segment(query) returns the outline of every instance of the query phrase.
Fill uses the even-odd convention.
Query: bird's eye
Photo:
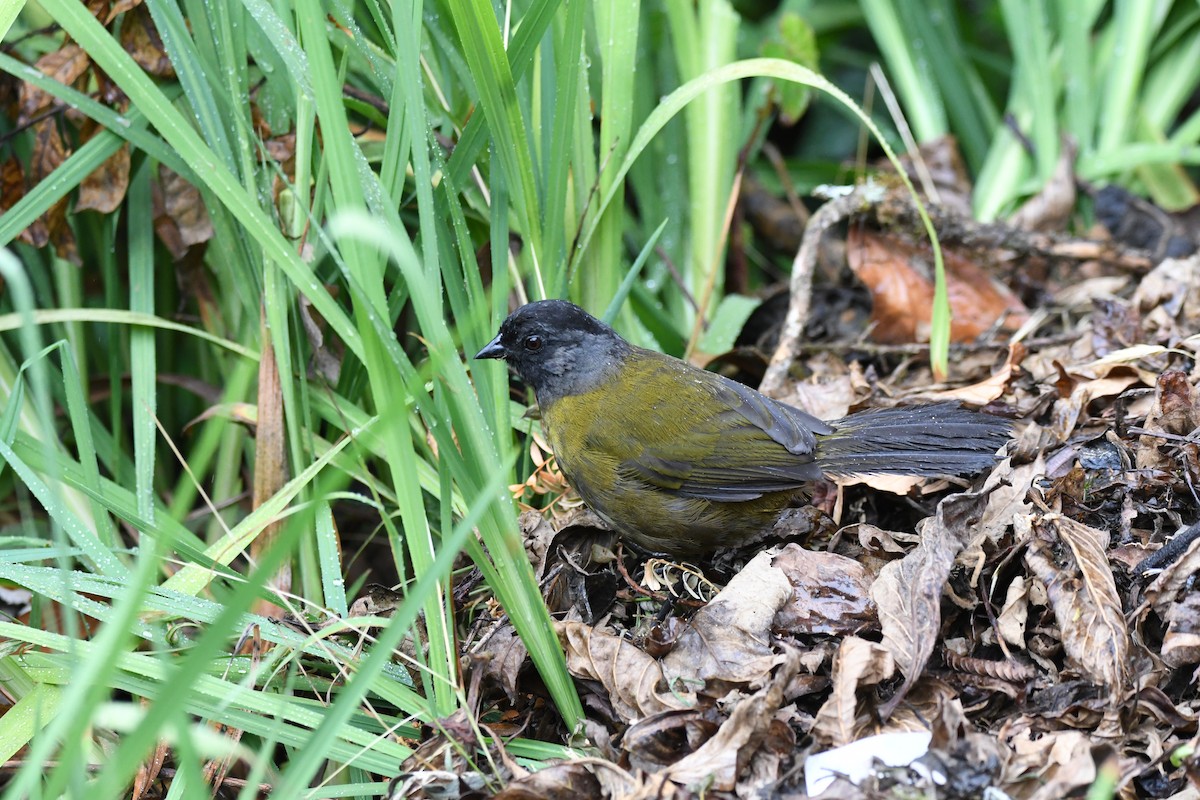
[[[523,342],[524,349],[531,351],[536,351],[541,349],[543,345],[543,338],[539,335],[534,334],[526,337]]]

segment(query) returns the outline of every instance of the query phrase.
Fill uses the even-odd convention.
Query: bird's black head
[[[477,359],[504,359],[519,376],[533,387],[541,404],[549,403],[560,397],[590,391],[611,377],[631,348],[615,331],[573,304],[559,300],[545,300],[527,304],[514,312],[502,323],[499,334],[476,355]]]

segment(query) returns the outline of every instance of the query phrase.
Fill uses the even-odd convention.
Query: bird
[[[746,385],[665,354],[630,344],[610,327],[567,300],[542,300],[523,305],[506,318],[494,339],[477,353],[475,359],[503,359],[517,376],[534,390],[544,433],[562,472],[587,505],[622,536],[650,553],[689,558],[758,539],[815,480],[865,474],[944,476],[976,473],[993,464],[1010,433],[1009,421],[948,402],[865,410],[829,422],[771,398]]]

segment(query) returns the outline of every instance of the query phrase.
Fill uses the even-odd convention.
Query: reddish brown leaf
[[[900,238],[853,227],[847,241],[847,255],[851,268],[872,293],[872,339],[885,343],[901,343],[927,340],[934,293],[932,258],[925,247],[914,245]],[[1015,330],[1028,316],[1026,309],[1015,295],[976,264],[952,251],[943,252],[952,317],[951,340],[955,342],[971,342],[1003,318],[1002,330]]]

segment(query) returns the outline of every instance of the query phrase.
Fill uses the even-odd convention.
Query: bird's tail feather
[[[995,462],[997,449],[1009,438],[1011,426],[1007,420],[962,408],[953,402],[864,411],[830,423],[836,432],[820,439],[816,455],[816,462],[828,476],[843,476],[861,474],[898,474],[918,476],[938,476],[966,474],[982,470]]]

